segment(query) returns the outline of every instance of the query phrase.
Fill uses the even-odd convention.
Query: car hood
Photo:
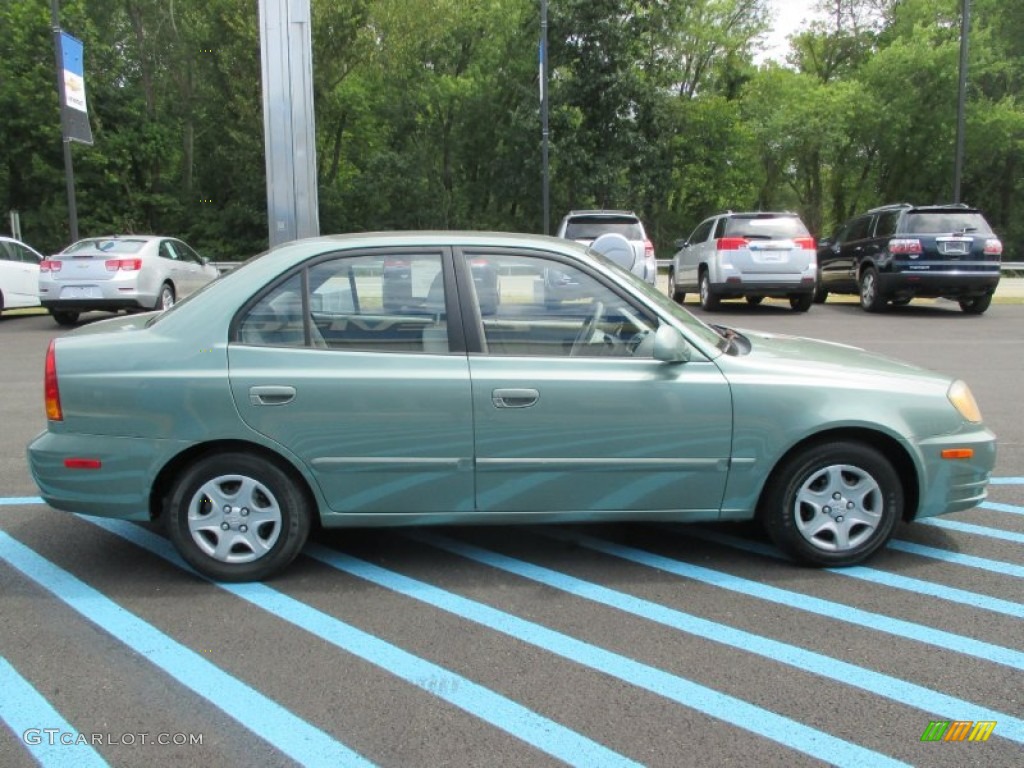
[[[805,337],[745,330],[737,330],[749,340],[751,348],[746,358],[755,363],[787,370],[796,375],[806,376],[816,373],[848,379],[861,377],[927,380],[946,387],[953,380],[949,376],[924,369],[916,365],[891,358],[850,345]]]

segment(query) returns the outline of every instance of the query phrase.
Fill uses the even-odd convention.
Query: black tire
[[[753,306],[757,306],[761,304],[764,300],[764,296],[747,296],[746,301],[749,305]]]
[[[960,307],[963,312],[969,314],[978,315],[982,314],[988,309],[991,304],[992,298],[992,293],[979,296],[959,300]]]
[[[50,309],[50,314],[58,325],[65,326],[70,326],[76,324],[79,318],[79,312],[60,310],[54,310]]]
[[[807,312],[811,307],[813,303],[813,294],[802,294],[790,297],[789,301],[792,310],[799,312]]]
[[[183,558],[203,575],[218,581],[234,582],[262,580],[276,574],[294,560],[307,539],[311,527],[307,499],[295,481],[279,467],[262,457],[238,453],[221,453],[202,458],[187,468],[173,486],[164,515],[169,537]]]
[[[829,293],[822,285],[820,272],[818,275],[818,281],[813,296],[813,303],[820,304],[825,303]]]
[[[877,271],[872,267],[868,267],[862,272],[859,282],[859,287],[860,301],[862,308],[866,311],[875,313],[885,311],[887,304],[885,298],[881,295]]]
[[[903,512],[904,496],[898,473],[883,454],[863,443],[841,440],[806,447],[788,458],[775,469],[762,495],[759,515],[770,536],[778,546],[804,564],[823,566],[842,566],[860,563],[888,542]]]
[[[703,271],[700,275],[699,281],[700,301],[701,307],[706,311],[716,311],[720,306],[720,298],[712,292],[710,284],[709,276],[707,271]]]
[[[902,297],[904,298],[893,299],[891,303],[892,307],[900,307],[909,305],[912,301],[912,297]]]
[[[174,288],[170,283],[165,282],[161,287],[160,291],[157,298],[156,303],[153,309],[159,311],[168,309],[174,305],[176,301],[176,296]]]
[[[670,268],[668,272],[668,296],[674,301],[681,304],[685,301],[685,293],[680,292],[675,282],[675,278],[674,269]]]

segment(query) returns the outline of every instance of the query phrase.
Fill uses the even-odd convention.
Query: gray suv
[[[932,298],[945,297],[957,301],[964,312],[979,315],[987,310],[999,281],[1002,244],[979,211],[962,204],[920,206],[896,204],[872,209],[840,226],[833,236],[819,243],[818,258],[820,274],[815,300],[823,303],[829,293],[859,295],[862,308],[870,312],[884,311],[889,305],[905,305],[916,297]]]
[[[791,212],[752,212],[738,213],[730,211],[705,219],[687,239],[676,241],[677,250],[669,271],[668,295],[682,303],[687,292],[699,292],[701,307],[707,311],[717,310],[722,299],[745,298],[749,304],[758,304],[766,297],[787,297],[793,310],[806,313],[813,301],[817,269],[815,241],[798,215]]]

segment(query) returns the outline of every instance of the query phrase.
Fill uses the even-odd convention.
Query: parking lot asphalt
[[[883,315],[868,315],[853,302],[829,302],[795,314],[785,302],[727,303],[709,320],[743,328],[813,336],[860,346],[967,379],[1001,444],[989,499],[977,509],[899,528],[891,545],[863,567],[834,570],[803,569],[785,560],[751,525],[636,525],[406,529],[318,533],[286,574],[263,585],[214,585],[185,568],[155,527],[90,519],[52,510],[39,502],[25,463],[24,446],[43,426],[41,367],[48,340],[68,332],[40,314],[0,316],[4,393],[0,448],[0,765],[277,766],[293,765],[466,766],[626,765],[677,766],[1020,766],[1024,743],[1024,436],[1019,383],[1024,377],[1024,289],[979,316],[966,316],[951,302],[918,302]]]

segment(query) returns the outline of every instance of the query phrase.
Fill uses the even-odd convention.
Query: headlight
[[[981,413],[976,401],[967,384],[961,380],[957,380],[951,384],[947,394],[949,400],[960,414],[968,421],[975,423],[980,423],[982,419]]]

